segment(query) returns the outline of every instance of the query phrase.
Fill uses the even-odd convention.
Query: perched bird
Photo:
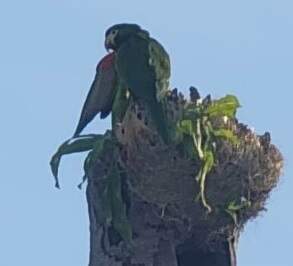
[[[95,78],[92,84],[83,107],[82,110],[78,125],[75,132],[73,137],[77,137],[86,126],[90,122],[91,122],[96,115],[100,112],[100,118],[106,118],[111,111],[116,91],[117,79],[115,68],[115,53],[110,53],[101,60],[97,66]]]
[[[101,60],[97,67],[97,72],[83,108],[79,122],[76,130],[73,136],[78,136],[87,124],[99,113],[101,118],[105,118],[117,105],[121,109],[121,101],[125,100],[126,91],[129,91],[134,100],[139,100],[145,105],[158,132],[166,143],[169,141],[167,126],[161,99],[164,92],[168,90],[170,73],[170,61],[168,55],[162,46],[154,39],[150,37],[148,32],[142,29],[137,24],[118,24],[109,28],[105,34],[105,47],[108,51],[112,49],[112,52]]]
[[[161,97],[168,88],[169,87],[170,67],[170,61],[167,53],[159,42],[149,36],[148,32],[141,29],[137,24],[118,24],[111,27],[106,31],[105,42],[105,46],[107,50],[113,50],[115,54],[115,64],[119,82],[126,86],[132,96],[144,103],[150,114],[152,120],[160,135],[166,143],[169,141],[169,137],[167,125],[161,101]]]

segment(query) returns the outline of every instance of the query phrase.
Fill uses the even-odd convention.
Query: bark
[[[90,225],[90,266],[236,266],[236,249],[240,232],[248,219],[255,218],[263,209],[270,192],[278,182],[282,166],[282,156],[275,146],[270,143],[269,133],[259,137],[244,125],[235,120],[228,123],[227,127],[232,128],[243,142],[237,148],[224,141],[217,142],[217,165],[208,176],[206,182],[206,198],[212,208],[212,212],[208,214],[200,201],[195,199],[200,189],[195,179],[200,166],[200,160],[191,160],[183,153],[178,145],[165,146],[160,139],[153,128],[149,123],[148,114],[141,105],[136,103],[130,106],[122,123],[113,131],[119,143],[119,158],[114,157],[111,150],[106,151],[91,171],[88,180],[87,191]],[[100,197],[105,185],[103,181],[107,166],[114,161],[126,171],[121,174],[122,184],[122,195],[127,207],[127,216],[133,230],[133,242],[131,246],[124,242],[111,224],[101,224],[99,215],[103,212]],[[248,199],[252,205],[237,212],[236,223],[225,210],[230,201]]]

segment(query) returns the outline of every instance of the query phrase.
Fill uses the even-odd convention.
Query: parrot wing
[[[78,125],[74,134],[74,137],[78,136],[88,123],[92,121],[95,116],[99,113],[102,119],[108,116],[112,109],[113,102],[116,92],[116,85],[117,77],[115,69],[115,56],[113,53],[104,57],[99,63],[97,67],[96,72],[95,78],[91,86],[82,110]]]
[[[149,100],[153,100],[156,94],[155,81],[155,73],[151,67],[149,63],[149,57],[148,42],[142,38],[136,37],[131,37],[127,42],[122,45],[118,51],[117,56],[116,62],[118,75],[120,80],[126,85],[134,97],[138,98],[138,99],[147,101]]]
[[[168,91],[169,87],[169,79],[171,74],[170,65],[170,59],[168,54],[163,47],[159,42],[152,38],[150,38],[149,45],[149,53],[150,55],[149,64],[154,68],[156,80],[157,98],[159,101],[166,91]]]
[[[169,81],[171,73],[170,58],[168,54],[162,45],[155,39],[150,37],[148,33],[148,32],[142,30],[142,31],[138,33],[138,37],[139,36],[143,39],[144,39],[148,42],[149,54],[149,65],[153,67],[155,72],[156,83],[157,93],[157,99],[160,100],[162,95],[169,89]]]
[[[150,39],[145,39],[135,35],[119,48],[117,56],[116,63],[118,75],[120,80],[125,83],[135,99],[143,100],[149,110],[152,119],[159,133],[167,144],[168,141],[168,130],[166,125],[166,121],[162,105],[157,98],[157,72],[153,66],[151,61],[149,45],[150,43]],[[158,66],[158,70],[163,72],[165,71]],[[168,76],[168,73],[164,73],[160,76]]]

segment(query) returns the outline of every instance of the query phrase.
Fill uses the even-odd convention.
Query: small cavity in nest
[[[137,118],[140,120],[142,120],[142,115],[140,111],[137,115]]]
[[[149,141],[150,146],[155,147],[157,145],[156,141],[150,140]]]

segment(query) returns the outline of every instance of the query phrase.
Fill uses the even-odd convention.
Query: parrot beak
[[[113,35],[110,35],[106,37],[104,45],[105,45],[105,50],[106,48],[107,52],[111,52],[112,49],[113,51],[115,46],[114,43]]]
[[[104,44],[105,48],[109,54],[110,50],[111,52],[111,46],[108,40],[109,39],[105,39],[105,43]]]
[[[108,52],[111,50],[115,50],[116,46],[115,40],[118,33],[118,30],[113,30],[108,34],[106,35],[105,42],[105,47]]]

